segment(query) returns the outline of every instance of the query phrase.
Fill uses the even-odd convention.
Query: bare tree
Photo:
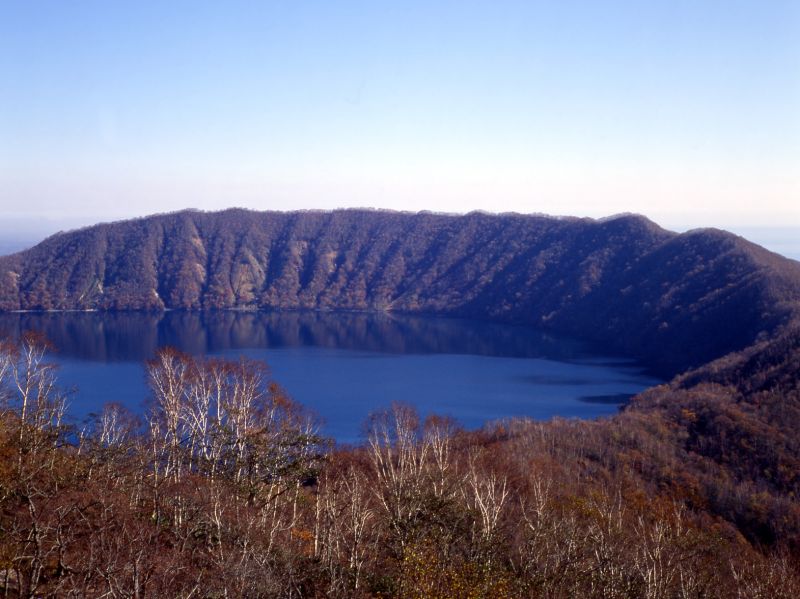
[[[420,435],[418,414],[411,406],[394,403],[390,410],[372,415],[369,424],[369,453],[377,483],[375,490],[376,496],[389,521],[389,526],[401,548],[405,547],[413,533],[417,518],[423,511],[425,500],[424,475],[430,450],[429,441]]]

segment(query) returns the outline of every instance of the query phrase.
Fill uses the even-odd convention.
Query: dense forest
[[[648,597],[791,598],[800,596],[800,454],[796,430],[800,415],[800,334],[788,335],[753,353],[732,356],[643,394],[620,415],[604,420],[502,421],[468,433],[446,418],[431,417],[422,423],[412,408],[396,404],[370,416],[363,446],[337,448],[321,436],[312,419],[272,381],[264,363],[194,358],[166,348],[146,365],[153,403],[140,418],[112,404],[80,428],[64,424],[64,402],[43,338],[30,334],[0,350],[3,409],[0,431],[0,589],[9,597],[378,597],[389,598]]]
[[[800,265],[728,233],[711,229],[674,234],[637,215],[601,220],[473,213],[462,216],[355,210],[283,213],[230,210],[216,213],[189,211],[97,226],[53,236],[29,250],[0,259],[0,310],[100,309],[105,310],[220,309],[260,309],[389,310],[414,313],[434,313],[523,322],[555,332],[602,342],[610,349],[636,357],[664,375],[672,375],[747,346],[783,325],[797,312],[800,295]]]
[[[64,400],[44,335],[18,332],[0,345],[0,589],[9,597],[137,597],[612,598],[799,597],[800,587],[800,265],[719,230],[671,234],[641,217],[627,216],[600,221],[524,216],[402,214],[365,211],[259,213],[236,210],[213,214],[186,212],[102,226],[54,236],[28,251],[0,259],[1,309],[108,309],[113,340],[113,310],[154,310],[185,308],[190,319],[209,309],[337,309],[424,312],[517,321],[594,340],[633,355],[672,379],[639,395],[616,416],[595,421],[514,419],[488,423],[479,431],[466,431],[445,417],[420,418],[408,405],[386,406],[365,421],[365,442],[357,447],[337,447],[257,361],[205,359],[162,347],[146,364],[151,403],[141,416],[112,403],[80,427],[67,423]],[[219,335],[238,335],[250,319],[271,318],[266,314],[233,314]],[[299,314],[281,329],[289,337],[301,326],[314,331],[314,314]],[[141,339],[143,360],[158,344],[158,339]],[[435,343],[438,334],[420,330],[420,343]],[[111,345],[86,351],[114,352]]]

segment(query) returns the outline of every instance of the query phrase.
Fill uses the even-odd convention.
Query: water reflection
[[[323,433],[345,442],[359,442],[361,423],[375,410],[399,401],[414,404],[422,414],[449,414],[470,429],[497,418],[524,416],[543,419],[555,416],[591,418],[613,413],[633,394],[659,381],[647,378],[634,363],[608,357],[577,341],[556,337],[528,327],[445,318],[388,314],[297,312],[265,313],[218,312],[214,313],[169,312],[162,314],[132,313],[24,313],[0,315],[0,335],[18,337],[25,329],[43,332],[58,348],[59,383],[78,390],[70,399],[70,415],[78,420],[109,402],[119,402],[138,412],[148,394],[143,364],[160,346],[171,345],[194,355],[245,356],[268,362],[276,380],[297,400],[318,414],[324,423]]]
[[[162,313],[90,313],[81,312],[0,314],[0,336],[18,337],[22,331],[35,330],[44,333],[54,344],[62,356],[97,361],[143,361],[152,357],[158,347],[170,345],[192,354],[214,354],[230,350],[253,348],[315,347],[402,354],[462,354],[507,357],[545,358],[561,360],[580,359],[589,355],[589,348],[577,341],[555,337],[529,327],[453,319],[378,313],[272,312],[249,313],[235,312],[173,312]]]

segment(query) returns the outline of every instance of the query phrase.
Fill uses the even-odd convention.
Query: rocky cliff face
[[[641,216],[624,216],[605,220],[559,219],[538,216],[470,214],[459,216],[357,210],[283,213],[231,210],[215,213],[189,211],[103,225],[53,236],[26,252],[0,258],[0,310],[96,309],[101,310],[250,309],[388,310],[458,315],[521,322],[606,343],[610,350],[626,352],[647,362],[662,373],[673,373],[742,348],[794,319],[800,299],[800,265],[723,231],[703,230],[678,235],[664,230]]]

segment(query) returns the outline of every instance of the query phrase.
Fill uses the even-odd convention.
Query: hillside
[[[152,404],[140,417],[112,403],[79,429],[63,424],[66,396],[59,391],[42,336],[27,333],[0,345],[0,555],[0,589],[10,596],[190,596],[276,597],[465,597],[465,589],[480,597],[797,597],[800,592],[800,440],[800,372],[799,265],[717,229],[674,234],[634,215],[600,221],[520,216],[402,214],[364,211],[288,214],[229,211],[215,214],[186,212],[100,226],[58,235],[23,253],[0,258],[2,309],[140,309],[143,323],[165,308],[403,310],[521,321],[595,340],[643,358],[653,367],[678,376],[635,397],[620,414],[603,419],[503,420],[468,433],[447,417],[432,416],[423,421],[409,406],[393,405],[364,422],[367,441],[358,447],[335,447],[318,435],[312,419],[269,378],[267,365],[249,360],[225,361],[162,349],[145,366]],[[319,314],[294,312],[284,334],[314,334]],[[365,314],[350,314],[341,325],[368,338],[374,328],[359,325]],[[115,314],[108,314],[108,340],[103,359],[114,357]],[[273,319],[275,313],[228,314],[229,319]],[[422,329],[419,343],[437,343],[442,332]],[[27,315],[47,334],[47,315]],[[141,339],[144,360],[158,341]],[[169,317],[200,320],[203,314],[175,312]],[[319,329],[318,339],[338,338],[335,330]]]
[[[800,264],[771,253],[732,234],[716,230],[698,230],[679,235],[669,232],[640,216],[624,216],[603,220],[554,218],[539,216],[470,214],[463,216],[356,210],[282,213],[229,210],[216,213],[188,211],[102,225],[56,235],[24,252],[0,258],[0,310],[98,309],[103,310],[229,309],[391,310],[415,313],[434,313],[522,322],[603,343],[608,348],[637,357],[662,374],[674,374],[745,347],[793,319],[800,296]]]
[[[318,435],[312,419],[269,378],[267,365],[253,360],[194,357],[166,347],[144,365],[153,403],[140,417],[113,403],[76,428],[61,420],[67,399],[57,387],[42,337],[32,333],[0,346],[0,555],[0,591],[8,597],[223,597],[388,599],[429,598],[697,598],[761,597],[794,599],[800,595],[800,449],[795,428],[800,416],[799,337],[791,332],[711,364],[639,396],[622,414],[602,419],[505,420],[468,433],[449,418],[434,415],[422,420],[412,407],[396,404],[372,414],[364,424],[367,441],[356,447],[335,447]]]

